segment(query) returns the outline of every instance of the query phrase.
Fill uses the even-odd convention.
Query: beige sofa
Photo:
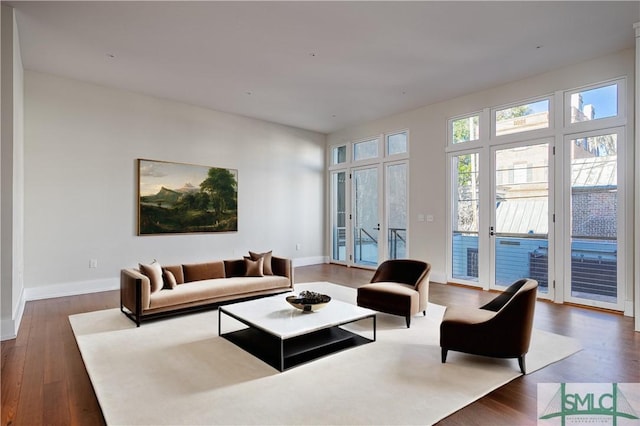
[[[122,269],[120,289],[121,297],[121,311],[139,326],[145,320],[215,306],[233,301],[286,292],[293,290],[293,272],[291,260],[274,256],[270,255],[257,262],[249,258],[208,262],[204,263],[175,265],[160,267],[157,263],[150,265],[140,265],[140,269]],[[153,273],[160,270],[161,277]]]

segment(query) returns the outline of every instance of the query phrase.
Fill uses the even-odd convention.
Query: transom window
[[[331,150],[332,160],[331,162],[333,165],[345,163],[347,162],[347,146],[345,145],[340,145],[342,146],[333,147],[332,152]]]
[[[574,92],[570,93],[570,124],[618,116],[618,83],[608,85]]]
[[[354,161],[359,161],[378,157],[378,139],[374,139],[370,140],[359,142],[353,144],[353,157]]]
[[[407,152],[407,131],[393,134],[387,135],[386,140],[386,152],[388,156],[400,154],[403,154]]]
[[[480,125],[479,126],[480,118],[478,114],[451,120],[450,123],[451,140],[453,144],[475,141],[479,139]]]
[[[550,103],[548,99],[515,106],[495,111],[495,135],[499,136],[539,129],[549,128],[549,107]]]

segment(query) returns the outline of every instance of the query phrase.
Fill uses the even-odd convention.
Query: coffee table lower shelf
[[[287,339],[283,339],[257,328],[250,327],[241,330],[220,334],[221,336],[275,368],[282,371],[327,355],[343,350],[375,341],[375,337],[370,339],[337,326],[330,327]],[[373,326],[375,331],[375,316],[372,316]]]

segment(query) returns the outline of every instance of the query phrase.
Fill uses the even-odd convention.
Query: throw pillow
[[[250,257],[254,261],[260,258],[264,259],[263,269],[264,275],[273,275],[272,266],[272,251],[267,252],[263,253],[257,253],[249,251]]]
[[[264,261],[263,258],[254,261],[246,258],[244,259],[246,270],[245,276],[256,277],[260,277],[264,276],[263,271],[263,265]]]
[[[155,260],[150,264],[139,264],[140,271],[149,278],[151,286],[151,293],[157,292],[163,288],[162,268],[158,262]]]
[[[175,289],[177,286],[177,282],[175,276],[170,270],[166,269],[163,268],[164,284],[164,288],[169,289]]]
[[[182,265],[163,265],[163,270],[167,270],[171,272],[176,280],[176,284],[180,285],[184,283],[184,273]]]

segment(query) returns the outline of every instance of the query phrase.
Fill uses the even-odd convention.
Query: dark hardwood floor
[[[1,425],[103,425],[104,421],[97,400],[69,325],[68,316],[72,314],[119,307],[119,291],[92,294],[28,302],[17,339],[1,342]],[[552,382],[601,382],[640,383],[640,333],[633,332],[633,319],[618,314],[540,301],[536,305],[535,328],[578,338],[585,349],[568,358],[531,374],[520,377],[441,421],[439,425],[536,425],[537,395],[537,384]],[[295,268],[295,282],[328,281],[356,287],[369,281],[373,271],[330,265],[315,265]],[[430,289],[430,301],[443,305],[454,304],[478,305],[492,298],[495,294],[465,287],[432,283]]]

